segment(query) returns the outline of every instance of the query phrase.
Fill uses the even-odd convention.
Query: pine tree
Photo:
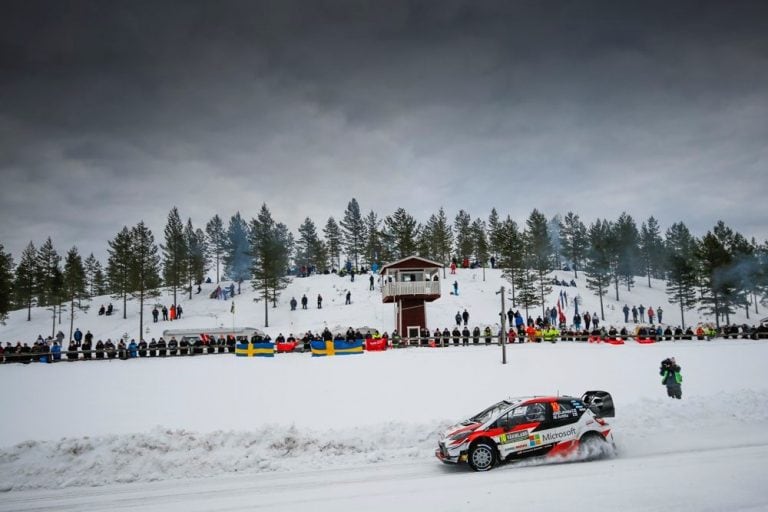
[[[534,209],[526,223],[527,228],[523,238],[525,242],[528,256],[525,267],[535,270],[536,274],[538,287],[540,294],[540,301],[542,308],[542,317],[546,317],[544,310],[545,300],[544,296],[552,292],[552,288],[547,279],[547,275],[552,269],[552,249],[547,220],[538,210]]]
[[[251,266],[252,262],[251,249],[249,241],[249,229],[248,225],[242,218],[239,211],[230,220],[227,231],[226,238],[226,249],[223,260],[224,264],[224,274],[226,278],[238,283],[238,295],[240,292],[240,286],[243,281],[251,278]]]
[[[385,220],[385,224],[392,237],[392,248],[395,259],[401,259],[410,256],[416,252],[416,242],[420,229],[418,222],[402,208],[398,208],[392,216],[388,216]]]
[[[206,225],[206,231],[208,244],[211,252],[211,256],[215,259],[216,273],[216,283],[220,283],[220,262],[222,257],[226,250],[227,244],[227,239],[222,220],[217,213]]]
[[[586,227],[577,215],[569,211],[563,220],[562,228],[560,232],[562,252],[569,261],[574,271],[574,278],[578,279],[578,269],[580,269],[589,249],[589,241]]]
[[[503,269],[502,276],[511,284],[512,296],[512,307],[517,307],[517,292],[518,274],[525,269],[524,260],[524,250],[523,237],[518,227],[517,223],[508,216],[503,223],[500,251],[499,266]],[[527,282],[527,276],[522,280]]]
[[[664,252],[664,244],[661,238],[658,222],[652,215],[648,220],[641,225],[639,240],[639,256],[643,269],[647,276],[649,289],[651,286],[651,277],[660,278],[663,276]]]
[[[442,206],[438,212],[432,235],[433,237],[431,244],[437,261],[446,265],[448,264],[454,240],[453,231]],[[443,269],[445,275],[445,265]]]
[[[296,243],[296,258],[297,264],[308,267],[315,267],[319,273],[327,269],[328,255],[326,246],[319,237],[315,224],[308,216],[298,229],[299,237]]]
[[[432,214],[424,225],[422,225],[416,244],[416,250],[418,255],[425,258],[434,260],[438,259],[433,252],[432,241],[434,238],[434,230],[437,222],[437,218],[435,214]]]
[[[93,292],[94,296],[99,296],[104,295],[108,293],[108,288],[106,284],[106,277],[103,269],[101,263],[97,260],[95,264],[93,278]]]
[[[14,263],[11,253],[5,253],[2,243],[0,243],[0,324],[4,325],[9,311],[11,310],[12,304],[11,298],[13,293],[14,274],[13,276]]]
[[[37,280],[39,284],[38,290],[38,306],[50,306],[52,313],[52,337],[55,333],[57,306],[59,309],[59,315],[62,300],[63,282],[63,275],[60,266],[61,258],[54,248],[50,236],[38,250],[36,257],[36,269],[38,273]]]
[[[586,277],[586,287],[594,292],[600,299],[601,319],[605,321],[603,297],[606,293],[611,283],[611,259],[612,255],[611,250],[611,227],[610,222],[598,220],[590,226],[588,234],[589,248],[587,252],[585,269]]]
[[[348,258],[354,259],[355,264],[355,269],[359,269],[359,257],[362,250],[365,237],[365,227],[357,200],[354,198],[349,202],[343,218],[340,224],[341,226],[345,250]]]
[[[251,272],[253,289],[259,292],[265,304],[265,327],[269,327],[268,318],[268,304],[271,300],[275,304],[280,290],[284,289],[288,282],[286,274],[290,253],[285,247],[293,242],[288,237],[288,230],[281,224],[276,224],[266,204],[263,204],[257,218],[251,220],[249,241],[251,247],[252,261]]]
[[[56,305],[60,298],[61,286],[61,271],[60,266],[61,258],[54,248],[50,237],[49,236],[42,246],[37,250],[35,268],[38,274],[37,279],[39,286],[37,289],[37,296],[38,306],[45,306]]]
[[[125,225],[122,230],[109,242],[107,270],[107,276],[111,293],[114,298],[123,300],[123,319],[127,319],[127,295],[133,291],[130,286],[129,274],[132,255],[131,254],[132,246],[131,233]]]
[[[488,238],[486,234],[486,226],[484,221],[480,218],[476,218],[471,225],[472,241],[475,251],[475,260],[484,267],[489,258],[489,249]]]
[[[466,211],[461,209],[454,220],[454,228],[456,248],[456,254],[460,264],[461,263],[472,255],[474,251],[473,240],[471,228],[471,217]]]
[[[667,269],[667,278],[666,291],[670,303],[676,303],[680,305],[681,321],[682,328],[686,329],[685,318],[685,311],[692,309],[696,306],[697,260],[697,241],[681,221],[672,225],[666,232],[664,253],[668,259],[665,265]]]
[[[372,266],[374,262],[380,262],[384,253],[383,248],[383,238],[380,227],[381,222],[375,212],[370,211],[364,219],[364,228],[365,238],[363,246],[364,255],[368,264]]]
[[[159,296],[160,276],[160,259],[154,237],[150,229],[141,220],[130,232],[131,255],[128,278],[129,284],[133,296],[139,300],[139,340],[143,340],[143,323],[144,303],[145,299],[152,298]],[[197,235],[205,239],[201,229]]]
[[[631,291],[631,288],[634,284],[634,277],[637,273],[638,263],[638,255],[639,251],[638,244],[639,234],[634,219],[624,211],[614,225],[614,241],[618,260],[617,273],[620,281],[627,286],[627,291]]]
[[[76,247],[72,247],[67,254],[65,260],[63,279],[64,286],[63,287],[65,296],[69,303],[70,320],[69,337],[69,341],[71,344],[74,327],[75,310],[79,309],[84,311],[88,309],[88,305],[80,302],[88,297],[86,272],[80,255]]]
[[[342,236],[340,228],[334,217],[329,217],[324,228],[325,244],[328,251],[328,255],[332,262],[332,265],[337,269],[341,268],[340,260],[342,247]]]
[[[177,289],[182,287],[188,274],[188,269],[189,249],[185,233],[184,225],[181,221],[177,207],[173,207],[169,213],[167,223],[164,231],[165,239],[165,245],[161,246],[163,253],[163,278],[165,285],[171,287],[173,292],[173,305],[178,304],[177,295]]]
[[[517,291],[517,303],[525,309],[526,321],[530,316],[530,309],[542,304],[537,288],[537,275],[535,271],[526,267],[520,269],[514,274],[513,281],[515,287]],[[523,247],[522,258],[529,259],[533,256]],[[516,307],[513,302],[513,307]]]
[[[31,309],[33,300],[37,294],[38,281],[37,280],[39,273],[36,268],[36,258],[37,250],[31,240],[22,253],[20,262],[16,269],[15,275],[14,288],[17,307],[27,307],[27,321],[31,321]]]

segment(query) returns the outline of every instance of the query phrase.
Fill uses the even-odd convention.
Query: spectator
[[[83,336],[82,332],[77,327],[74,333],[73,337],[76,343],[77,347],[80,347]]]
[[[346,294],[345,306],[351,304],[351,291],[348,290]]]
[[[74,361],[78,359],[78,348],[76,343],[72,342],[69,343],[67,350],[67,359],[70,361]]]
[[[176,319],[180,319],[182,315],[183,311],[182,307],[181,305],[177,305],[176,308]]]
[[[105,314],[105,306],[102,304],[99,309],[98,314],[100,316],[104,316]]]
[[[599,317],[597,313],[598,312],[594,312],[591,318],[594,330],[599,328]]]
[[[648,317],[648,322],[651,324],[655,323],[654,322],[654,311],[652,307],[650,305],[647,311]]]
[[[633,322],[636,323],[638,322],[638,310],[636,306],[633,306],[631,311],[632,311],[633,318]]]
[[[475,326],[472,332],[473,340],[473,344],[478,345],[479,343],[480,336],[481,332],[479,327]]]
[[[162,310],[162,314],[164,322],[169,320],[169,312],[167,306],[163,305]]]
[[[656,311],[656,314],[658,318],[658,323],[660,323],[661,325],[662,321],[663,309],[659,306]]]
[[[642,304],[638,307],[639,317],[641,322],[645,322],[645,308]]]
[[[320,309],[322,308],[322,299],[323,301],[321,294],[318,294],[317,299],[317,308]]]
[[[458,310],[455,316],[456,325],[461,325],[462,320],[462,316],[460,312]]]
[[[135,339],[131,339],[131,341],[128,346],[129,357],[132,358],[137,358],[138,356],[138,348]]]
[[[458,285],[457,281],[454,281],[453,286],[453,295],[458,295]]]
[[[297,302],[295,298],[296,297],[292,297],[290,304],[291,311],[295,311],[297,306]]]
[[[158,322],[159,312],[159,311],[157,308],[157,306],[155,306],[152,311],[153,322],[156,323]]]
[[[303,309],[307,309],[307,306],[308,300],[306,296],[307,295],[303,295],[301,300],[302,308]]]
[[[589,312],[588,311],[584,313],[583,317],[584,321],[585,329],[588,330],[590,329],[591,320],[591,316]]]
[[[113,304],[111,303],[109,303],[109,304],[106,311],[106,316],[111,316],[114,310]]]
[[[469,314],[467,310],[465,308],[461,316],[463,320],[464,326],[467,326],[469,317]]]
[[[628,323],[628,317],[630,310],[628,306],[628,305],[625,304],[623,308],[624,317],[625,321],[623,322]]]
[[[450,274],[456,274],[456,262],[454,261],[452,261],[450,265]]]
[[[462,330],[462,345],[464,346],[468,346],[469,342],[470,332],[467,326],[464,326]]]
[[[374,290],[374,276],[372,275],[370,275],[369,280],[369,290]]]

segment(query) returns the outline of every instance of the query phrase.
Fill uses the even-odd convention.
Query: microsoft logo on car
[[[541,438],[540,434],[535,434],[530,436],[529,437],[529,446],[533,447],[541,444]]]

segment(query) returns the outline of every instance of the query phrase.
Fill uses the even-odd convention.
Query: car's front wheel
[[[468,463],[473,470],[478,471],[487,471],[493,468],[496,463],[496,452],[495,447],[486,441],[479,441],[470,448],[468,455]]]

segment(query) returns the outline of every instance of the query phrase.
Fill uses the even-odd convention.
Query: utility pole
[[[504,340],[506,333],[506,328],[505,301],[505,288],[503,285],[500,290],[496,294],[501,294],[501,311],[500,315],[501,319],[501,331],[499,335],[499,342],[502,347],[502,364],[507,364],[506,351],[506,344]]]

